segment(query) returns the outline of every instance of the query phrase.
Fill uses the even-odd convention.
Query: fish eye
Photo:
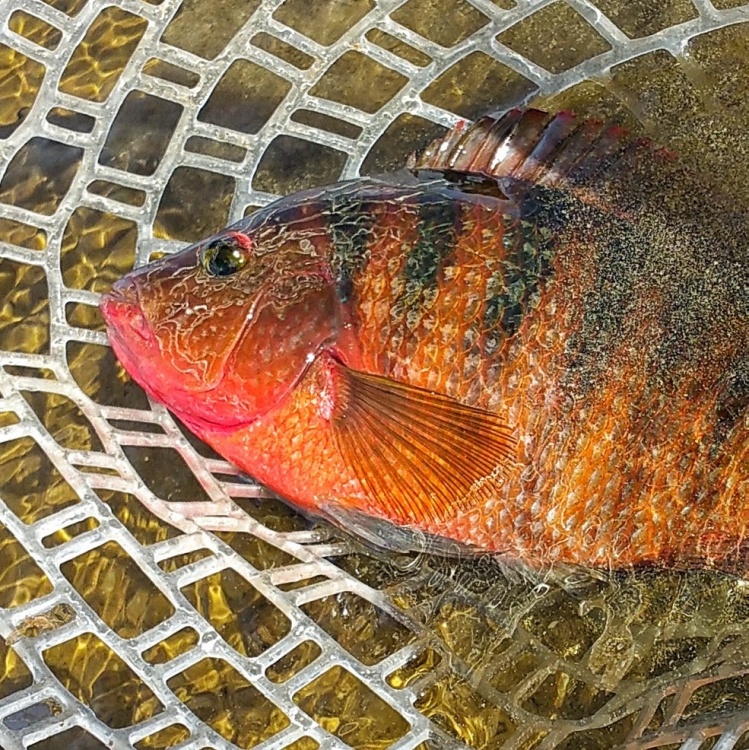
[[[247,249],[234,238],[223,237],[214,240],[204,247],[200,256],[200,261],[204,270],[211,276],[220,277],[231,275],[239,271],[247,263]]]

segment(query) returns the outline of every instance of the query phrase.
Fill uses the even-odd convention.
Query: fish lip
[[[156,340],[141,306],[137,286],[128,280],[122,279],[114,285],[110,291],[102,295],[99,306],[110,333],[115,335],[123,343],[117,324],[125,323],[129,331],[134,332],[145,344],[151,344]]]
[[[111,301],[125,302],[136,305],[140,307],[140,298],[137,285],[134,281],[127,276],[125,276],[114,283],[110,290],[102,295],[102,303],[106,300]]]

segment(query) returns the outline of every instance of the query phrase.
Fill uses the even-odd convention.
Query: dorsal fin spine
[[[617,160],[618,155],[631,150],[657,152],[651,141],[645,138],[630,138],[627,129],[600,120],[579,118],[568,110],[553,115],[536,109],[512,109],[501,116],[487,115],[472,124],[460,123],[442,138],[432,143],[421,156],[410,161],[409,166],[416,169],[450,170],[479,173],[492,177],[511,177],[520,181],[553,187],[580,186],[588,177],[607,172]]]

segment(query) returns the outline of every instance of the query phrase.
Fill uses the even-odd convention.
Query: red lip
[[[100,302],[100,308],[109,329],[116,331],[121,335],[127,336],[131,332],[145,342],[153,342],[153,334],[141,308],[137,286],[126,278],[117,282],[109,293],[104,294]]]

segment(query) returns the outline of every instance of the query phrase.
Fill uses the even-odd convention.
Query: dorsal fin
[[[479,173],[498,178],[511,177],[520,181],[550,187],[596,187],[615,178],[627,181],[628,165],[641,161],[642,151],[670,156],[669,152],[656,146],[648,138],[634,138],[623,128],[594,119],[579,118],[567,111],[553,115],[536,109],[513,109],[501,116],[486,115],[472,124],[460,123],[443,137],[433,142],[421,155],[410,160],[408,166],[413,169],[450,170]]]

